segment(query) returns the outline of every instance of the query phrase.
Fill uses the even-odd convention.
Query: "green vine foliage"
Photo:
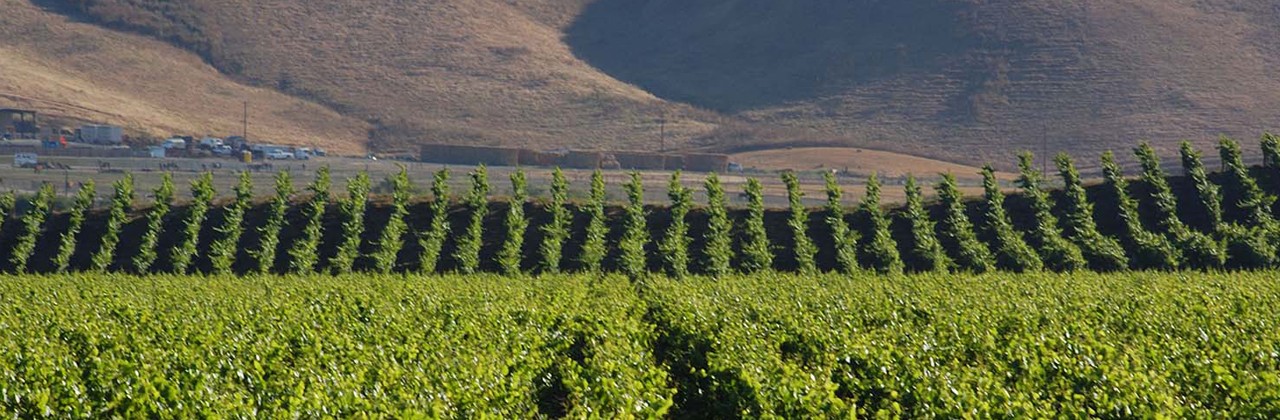
[[[1270,133],[1264,133],[1261,140],[1261,146],[1264,158],[1264,166],[1271,169],[1280,168],[1280,138]]]
[[[120,235],[132,209],[135,196],[133,179],[132,174],[126,173],[123,178],[113,183],[113,195],[105,230],[98,249],[91,258],[91,269],[96,272],[106,272],[110,267],[115,257]]]
[[[741,269],[748,274],[772,269],[773,255],[767,235],[764,219],[763,186],[756,178],[748,178],[744,191],[748,202],[748,210],[744,226],[741,246],[742,258]]]
[[[26,272],[28,261],[34,254],[37,241],[45,227],[45,223],[51,211],[51,207],[55,192],[51,183],[44,183],[31,202],[31,206],[22,218],[22,230],[14,246],[10,261],[13,273],[22,273]]]
[[[831,231],[838,272],[849,274],[859,271],[859,267],[857,259],[857,244],[861,237],[856,230],[850,228],[845,218],[846,213],[843,201],[843,192],[834,174],[827,171],[824,175],[827,199],[826,212],[826,220]]]
[[[890,224],[881,207],[881,185],[876,174],[872,173],[868,179],[866,186],[866,195],[861,205],[861,211],[870,225],[871,236],[861,243],[861,252],[868,266],[879,274],[892,274],[901,273],[904,268],[897,244],[892,235]]]
[[[163,222],[170,210],[174,195],[174,187],[171,174],[165,172],[162,177],[161,185],[153,191],[154,205],[148,213],[146,229],[141,239],[138,252],[133,259],[135,273],[144,274],[149,272],[158,255],[156,248],[163,230]]]
[[[914,176],[909,175],[904,188],[906,199],[906,203],[902,217],[906,218],[910,233],[910,250],[907,256],[908,260],[908,266],[919,272],[943,272],[949,270],[951,262],[936,235],[936,225],[924,207],[923,191]]]
[[[397,174],[391,177],[389,181],[392,186],[392,210],[388,220],[370,256],[376,272],[384,274],[390,273],[395,269],[399,252],[404,247],[404,236],[408,229],[405,219],[408,213],[408,204],[411,198],[411,185],[406,168],[402,164]]]
[[[1185,173],[1191,180],[1196,190],[1199,206],[1198,210],[1203,213],[1209,231],[1217,231],[1223,222],[1221,204],[1221,192],[1218,186],[1209,181],[1208,173],[1201,159],[1201,153],[1193,148],[1190,142],[1183,141],[1180,146],[1180,154],[1182,166]]]
[[[450,191],[448,183],[451,175],[447,168],[443,168],[434,173],[432,186],[433,200],[431,207],[431,216],[429,230],[422,235],[420,242],[422,249],[420,260],[420,271],[424,273],[435,273],[438,267],[443,246],[451,229],[448,220],[448,212],[450,204]]]
[[[620,261],[620,267],[624,274],[633,279],[640,277],[647,271],[647,256],[645,247],[649,240],[649,235],[646,220],[648,215],[643,202],[643,181],[640,172],[633,171],[630,175],[630,181],[624,185],[628,198],[628,202],[623,234],[619,241]]]
[[[988,165],[982,168],[984,191],[984,224],[991,241],[991,247],[994,254],[996,267],[1002,270],[1021,273],[1043,270],[1043,264],[1039,256],[1025,241],[1021,234],[1014,229],[1012,222],[1004,207],[1005,198],[992,167]]]
[[[579,260],[584,270],[588,272],[597,273],[601,271],[603,261],[607,253],[606,240],[608,229],[605,211],[606,191],[602,172],[598,168],[592,175],[589,201],[585,209],[589,220],[586,229],[584,241]]]
[[[1035,224],[1027,237],[1029,243],[1037,250],[1046,269],[1059,272],[1069,272],[1084,269],[1087,263],[1079,247],[1066,239],[1059,226],[1059,221],[1053,213],[1049,195],[1042,185],[1044,176],[1034,168],[1034,157],[1030,152],[1019,154],[1020,177],[1017,182],[1023,193],[1030,201],[1034,216]]]
[[[808,232],[809,221],[810,217],[808,208],[803,203],[804,194],[800,187],[799,181],[795,173],[789,171],[783,173],[781,177],[787,189],[790,213],[787,224],[793,235],[793,249],[796,261],[797,271],[802,274],[812,275],[817,273],[816,258],[817,248]]]
[[[523,253],[524,238],[529,224],[524,207],[527,200],[526,184],[527,180],[524,172],[518,169],[510,175],[513,193],[510,199],[505,225],[506,229],[506,237],[498,255],[499,264],[504,274],[508,276],[517,276],[522,274],[521,266]]]
[[[705,274],[715,277],[727,276],[733,271],[731,266],[734,253],[732,247],[732,223],[729,218],[727,207],[727,198],[722,184],[717,174],[712,173],[707,176],[704,182],[707,199],[708,228],[704,235],[703,268]]]
[[[335,274],[345,274],[353,272],[355,261],[359,258],[362,241],[366,228],[365,218],[369,196],[371,189],[371,181],[367,172],[361,171],[354,177],[348,179],[346,184],[347,196],[338,203],[339,210],[342,222],[342,238],[334,255],[330,260],[328,269]]]
[[[0,195],[0,224],[7,220],[14,209],[16,205],[16,197],[12,191]]]
[[[568,207],[569,193],[569,187],[568,182],[562,170],[557,166],[552,172],[551,199],[547,209],[551,218],[549,222],[539,228],[543,234],[543,241],[538,249],[541,256],[540,272],[550,274],[560,273],[563,256],[564,244],[569,237],[572,215]]]
[[[1239,213],[1238,222],[1245,225],[1262,227],[1266,229],[1272,229],[1277,222],[1270,210],[1277,198],[1264,193],[1250,174],[1248,168],[1243,162],[1239,143],[1225,137],[1220,139],[1219,148],[1220,156],[1226,168],[1223,190],[1223,196]]]
[[[266,222],[260,229],[259,247],[253,254],[256,261],[256,271],[261,274],[269,273],[273,269],[280,240],[279,235],[284,226],[287,212],[289,207],[291,197],[294,192],[291,176],[288,171],[279,171],[275,178],[275,195],[268,209]]]
[[[60,237],[59,248],[53,260],[56,272],[61,273],[67,272],[70,266],[71,259],[77,246],[77,241],[88,211],[94,206],[96,187],[91,179],[81,185],[69,214],[67,227]],[[4,219],[0,215],[0,220]]]
[[[1145,142],[1133,150],[1143,168],[1142,179],[1151,189],[1151,200],[1154,205],[1156,221],[1158,219],[1161,228],[1173,242],[1182,258],[1179,265],[1191,268],[1208,270],[1221,268],[1225,264],[1226,254],[1224,246],[1203,233],[1193,230],[1178,217],[1177,208],[1177,199],[1168,183],[1155,150]]]
[[[235,201],[225,208],[222,226],[215,229],[219,236],[212,243],[210,247],[210,266],[212,274],[226,274],[231,273],[239,247],[240,241],[244,231],[244,217],[252,206],[253,192],[252,173],[243,170],[239,175],[238,183],[234,188]]]
[[[213,184],[212,173],[206,172],[192,182],[191,189],[193,200],[188,207],[188,215],[184,222],[181,241],[177,246],[172,249],[172,271],[178,275],[187,273],[197,252],[200,231],[206,220],[216,194]]]
[[[944,214],[938,225],[940,242],[946,247],[952,249],[955,266],[957,270],[975,273],[984,273],[995,269],[991,262],[993,258],[989,249],[978,240],[973,226],[965,211],[962,193],[958,189],[954,175],[947,173],[942,175],[942,181],[935,187],[944,210]]]
[[[1132,254],[1130,261],[1131,268],[1142,270],[1172,270],[1178,268],[1180,257],[1177,249],[1167,237],[1157,234],[1146,229],[1142,222],[1137,201],[1129,193],[1129,184],[1112,153],[1108,151],[1102,155],[1101,162],[1105,180],[1105,187],[1117,204],[1117,217],[1121,220],[1123,228],[1121,239]]]
[[[1219,153],[1226,168],[1224,184],[1222,190],[1225,201],[1230,204],[1238,215],[1232,223],[1224,224],[1220,229],[1220,233],[1226,241],[1228,249],[1228,265],[1234,268],[1264,268],[1276,264],[1277,244],[1280,244],[1280,231],[1270,209],[1276,198],[1265,194],[1249,173],[1247,166],[1243,163],[1239,144],[1224,136],[1219,143]]]
[[[688,248],[692,241],[688,232],[688,223],[686,219],[692,207],[692,191],[681,182],[682,172],[678,170],[671,175],[667,193],[671,202],[670,211],[672,219],[666,231],[663,241],[659,247],[664,260],[664,267],[668,275],[677,279],[689,276],[689,259]]]
[[[308,188],[310,195],[309,200],[304,208],[305,223],[289,251],[290,261],[290,271],[295,274],[302,274],[314,272],[319,260],[319,248],[322,237],[323,219],[330,201],[331,189],[331,174],[328,166],[323,166],[317,170],[315,178]]]
[[[1094,208],[1088,199],[1080,177],[1070,156],[1064,153],[1055,157],[1055,161],[1065,185],[1064,192],[1065,199],[1063,203],[1066,208],[1066,232],[1080,248],[1087,263],[1094,271],[1109,272],[1127,269],[1130,263],[1123,247],[1113,238],[1102,235],[1098,230],[1094,217]]]
[[[488,212],[488,197],[490,190],[486,166],[481,165],[470,174],[472,188],[466,199],[467,206],[472,214],[466,232],[459,238],[455,257],[459,271],[465,274],[475,273],[479,268],[480,262],[480,254],[483,237],[483,222]]]

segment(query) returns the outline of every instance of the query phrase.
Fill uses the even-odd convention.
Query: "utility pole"
[[[660,153],[665,153],[665,109],[661,115],[659,119],[660,131]]]
[[[1042,123],[1042,174],[1048,174],[1048,163],[1050,158],[1048,153],[1047,138],[1047,123]]]
[[[244,105],[243,111],[242,130],[242,137],[247,144],[248,140],[247,132],[248,110],[248,101],[244,101],[243,105]]]

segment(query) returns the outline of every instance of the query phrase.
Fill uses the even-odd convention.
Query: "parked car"
[[[327,152],[322,148],[317,148],[313,151],[314,155],[319,157],[323,157],[327,156]]]
[[[200,141],[199,146],[200,148],[205,149],[212,150],[223,145],[224,144],[223,140],[219,138],[209,137],[205,137]]]
[[[161,146],[166,149],[186,149],[186,141],[181,138],[171,138],[164,141]]]
[[[216,146],[212,149],[212,153],[216,156],[231,156],[234,151],[230,146],[224,144]]]
[[[294,158],[300,160],[309,160],[312,155],[309,148],[297,148],[294,153]]]
[[[294,155],[285,150],[277,149],[273,149],[265,152],[266,159],[277,160],[285,160],[292,159]]]

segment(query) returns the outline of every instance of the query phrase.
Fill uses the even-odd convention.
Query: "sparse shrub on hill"
[[[422,252],[419,263],[419,270],[424,273],[436,273],[444,243],[451,230],[448,218],[448,212],[451,202],[448,181],[450,177],[450,172],[446,167],[435,172],[431,189],[433,196],[433,201],[431,205],[431,217],[429,223],[428,231],[421,234],[419,241],[422,248]]]
[[[309,273],[315,271],[315,267],[319,262],[319,247],[322,237],[323,219],[330,200],[331,178],[328,166],[323,166],[317,170],[315,178],[307,188],[311,195],[303,211],[304,224],[289,253],[290,257],[290,271],[297,274]]]
[[[371,181],[367,172],[361,170],[356,176],[348,179],[346,184],[347,196],[339,202],[338,206],[341,219],[342,236],[339,242],[337,250],[328,263],[328,270],[335,274],[345,274],[353,271],[355,261],[359,258],[363,235],[366,229],[365,222],[365,216],[371,188]]]
[[[966,213],[962,194],[957,187],[954,175],[947,173],[942,175],[942,180],[936,187],[944,212],[943,218],[938,222],[939,238],[942,243],[953,250],[952,259],[957,270],[978,273],[983,273],[993,270],[992,262],[993,258],[989,249],[977,239],[973,226]]]
[[[471,184],[471,190],[466,198],[466,204],[470,212],[470,221],[466,230],[458,240],[455,258],[459,271],[465,274],[475,273],[479,268],[480,262],[480,254],[483,238],[483,223],[488,211],[488,196],[491,188],[488,179],[487,167],[480,165],[470,174]]]
[[[108,270],[115,257],[120,235],[129,214],[132,210],[135,193],[132,174],[126,173],[123,178],[113,183],[113,197],[106,224],[106,228],[104,232],[98,249],[91,258],[91,270],[98,272],[104,272]]]
[[[1086,262],[1079,247],[1065,238],[1059,224],[1057,217],[1053,214],[1049,194],[1042,187],[1043,175],[1034,168],[1034,156],[1027,152],[1019,155],[1020,176],[1018,183],[1025,197],[1030,200],[1035,222],[1029,236],[1030,242],[1037,250],[1045,267],[1050,270],[1060,272],[1068,272],[1085,268]]]
[[[895,241],[892,236],[889,223],[882,210],[880,197],[881,185],[876,174],[872,173],[866,184],[866,195],[861,205],[861,211],[870,225],[871,233],[870,237],[860,243],[860,251],[869,268],[881,274],[894,274],[903,272],[903,264]]]
[[[1261,268],[1276,264],[1277,244],[1280,244],[1280,233],[1271,210],[1275,197],[1265,194],[1252,177],[1242,159],[1239,144],[1232,140],[1224,137],[1219,141],[1219,152],[1226,169],[1224,175],[1223,196],[1225,200],[1238,214],[1237,220],[1223,225],[1219,228],[1228,248],[1229,265],[1238,268]]]
[[[56,273],[65,273],[69,268],[71,259],[76,248],[79,235],[86,217],[86,213],[91,209],[94,203],[96,191],[94,181],[90,179],[82,184],[77,194],[68,217],[67,229],[61,234],[57,253],[53,260]],[[3,215],[0,215],[0,220],[3,220]]]
[[[12,271],[17,274],[26,272],[28,261],[33,256],[37,241],[45,227],[45,223],[51,211],[51,206],[55,193],[51,183],[44,183],[30,202],[30,207],[22,218],[22,229],[15,242],[10,260]]]
[[[171,250],[172,272],[176,274],[186,274],[197,252],[200,231],[204,224],[216,193],[213,186],[213,178],[211,173],[206,172],[191,183],[191,193],[194,200],[189,204],[187,217],[184,221],[181,239]]]
[[[569,187],[566,177],[560,168],[556,167],[553,172],[550,192],[551,200],[547,209],[550,214],[550,219],[546,225],[542,226],[543,240],[539,248],[541,257],[540,270],[544,273],[555,274],[560,272],[563,255],[564,244],[569,239],[572,216],[568,207],[569,193]]]
[[[1172,270],[1178,267],[1180,258],[1178,251],[1167,237],[1148,231],[1143,225],[1140,215],[1137,201],[1129,195],[1129,183],[1115,161],[1113,153],[1109,151],[1102,155],[1101,160],[1106,189],[1116,201],[1118,214],[1115,215],[1122,221],[1121,239],[1129,250],[1131,255],[1130,264],[1133,269]]]
[[[729,218],[727,208],[727,199],[722,185],[716,173],[710,173],[704,181],[707,198],[708,227],[704,235],[705,243],[703,254],[703,271],[710,276],[724,276],[731,273],[731,262],[734,254],[731,243],[732,223]]]
[[[267,221],[260,229],[258,249],[252,253],[256,261],[256,272],[262,274],[269,273],[273,269],[277,251],[280,242],[279,237],[280,233],[283,228],[291,197],[294,191],[290,174],[286,171],[279,171],[275,178],[275,195],[267,210]]]
[[[843,192],[834,174],[826,171],[824,177],[827,197],[826,214],[826,221],[831,230],[838,272],[849,274],[859,270],[857,258],[857,244],[860,238],[857,231],[850,228],[845,218],[845,208],[842,201]]]
[[[387,180],[392,186],[392,206],[391,213],[370,256],[373,262],[374,270],[379,273],[385,274],[390,273],[395,269],[398,255],[404,244],[404,236],[408,229],[405,218],[408,214],[408,206],[412,193],[412,186],[405,167],[400,165],[398,173]],[[484,171],[483,166],[477,171]]]
[[[513,193],[509,201],[509,205],[505,223],[506,233],[503,244],[498,256],[499,264],[503,273],[508,276],[517,276],[522,273],[521,266],[523,251],[524,237],[529,223],[525,215],[524,206],[527,200],[526,187],[526,177],[523,170],[518,169],[510,175]]]
[[[157,257],[157,252],[156,248],[163,230],[163,223],[171,208],[174,192],[174,187],[171,174],[167,173],[162,174],[161,185],[153,191],[154,203],[147,215],[147,224],[139,245],[138,251],[133,260],[133,266],[135,273],[142,274],[148,273]]]
[[[689,273],[689,259],[688,248],[691,242],[688,232],[687,216],[693,204],[691,190],[683,185],[681,181],[682,172],[678,170],[672,173],[668,187],[668,196],[671,202],[670,209],[671,220],[662,243],[659,248],[663,258],[664,268],[668,275],[677,279],[686,277]]]
[[[1043,264],[1038,255],[1025,241],[1021,234],[1015,230],[1004,206],[1005,197],[995,176],[994,169],[988,164],[981,169],[984,180],[984,226],[992,240],[991,249],[994,254],[996,267],[1002,270],[1020,273],[1043,270]]]
[[[1122,246],[1113,238],[1103,235],[1099,232],[1093,215],[1094,207],[1089,201],[1079,175],[1070,156],[1064,153],[1056,156],[1055,161],[1064,182],[1064,202],[1066,217],[1065,224],[1067,234],[1079,247],[1089,266],[1095,271],[1106,272],[1122,270],[1128,268],[1129,262]]]
[[[803,201],[804,194],[800,186],[799,180],[793,172],[788,171],[782,174],[782,179],[787,188],[790,213],[788,225],[793,235],[793,246],[796,262],[796,270],[802,274],[813,274],[817,273],[816,259],[817,249],[808,233],[809,219],[809,212]]]
[[[239,181],[234,189],[235,199],[231,205],[225,208],[222,226],[216,229],[219,236],[210,246],[210,266],[213,274],[226,274],[231,272],[236,256],[244,229],[244,218],[248,210],[252,207],[253,193],[252,177],[250,172],[242,171],[239,176]]]
[[[909,175],[905,186],[906,204],[902,215],[907,221],[911,238],[910,250],[907,256],[907,265],[917,272],[938,272],[948,270],[951,263],[949,258],[937,238],[936,225],[931,219],[923,204],[923,192],[916,179],[913,175]]]
[[[589,219],[579,260],[585,272],[597,273],[602,270],[602,263],[607,253],[606,240],[608,229],[605,210],[606,193],[602,170],[596,169],[592,175],[589,201],[585,209]]]
[[[1160,161],[1153,148],[1145,142],[1133,150],[1143,167],[1142,180],[1151,188],[1151,199],[1154,205],[1156,220],[1160,222],[1160,227],[1172,240],[1181,256],[1180,266],[1199,269],[1213,269],[1220,268],[1225,264],[1226,254],[1223,245],[1210,237],[1189,227],[1177,215],[1177,198],[1173,193],[1160,165]]]
[[[643,198],[643,185],[640,173],[633,171],[630,175],[630,180],[625,186],[628,202],[623,234],[619,241],[620,265],[623,273],[634,279],[645,273],[647,269],[647,259],[645,247],[649,241],[649,237],[646,221],[647,213],[644,207]]]

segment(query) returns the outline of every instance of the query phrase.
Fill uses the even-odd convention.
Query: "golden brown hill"
[[[0,77],[0,107],[32,108],[61,123],[94,122],[120,124],[133,134],[160,137],[175,134],[208,134],[227,135],[241,132],[243,101],[250,102],[250,137],[281,143],[315,145],[340,153],[356,154],[363,152],[367,128],[363,121],[339,115],[330,109],[267,89],[245,86],[226,77],[194,55],[170,45],[144,37],[107,30],[95,25],[68,21],[66,17],[49,13],[22,0],[0,0]]]
[[[202,53],[219,68],[250,82],[331,105],[346,114],[370,121],[375,128],[374,146],[383,150],[405,149],[414,142],[442,142],[587,148],[658,148],[660,118],[666,113],[668,137],[686,140],[713,130],[718,116],[661,101],[646,92],[601,73],[576,57],[562,40],[562,30],[580,10],[582,2],[538,1],[516,5],[506,0],[354,1],[340,0],[255,0],[154,2],[138,0],[49,2],[79,6],[64,11],[115,27],[149,33]]]
[[[732,151],[790,145],[840,144],[889,150],[971,163],[991,160],[1008,167],[1019,148],[1091,154],[1111,147],[1126,148],[1138,139],[1153,139],[1164,149],[1182,137],[1208,142],[1221,133],[1252,139],[1280,117],[1280,76],[1276,71],[1280,15],[1271,0],[814,0],[781,2],[757,0],[523,0],[350,1],[346,0],[39,0],[65,12],[114,27],[141,32],[185,46],[225,72],[246,81],[324,103],[346,115],[369,121],[375,129],[372,147],[399,150],[419,141],[625,149],[656,149],[657,120],[665,114],[670,146]]]
[[[596,0],[568,31],[578,54],[606,72],[663,97],[737,115],[754,122],[810,128],[855,139],[862,145],[973,162],[991,159],[1007,164],[1014,149],[1040,150],[1042,141],[1053,151],[1093,154],[1109,147],[1125,148],[1140,138],[1159,141],[1166,150],[1182,137],[1208,142],[1223,133],[1253,139],[1280,119],[1280,42],[1280,11],[1271,0],[1038,0],[762,1]]]

